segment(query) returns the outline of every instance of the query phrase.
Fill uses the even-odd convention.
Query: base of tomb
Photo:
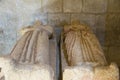
[[[113,63],[109,66],[96,66],[96,67],[88,65],[85,64],[84,66],[84,64],[79,66],[73,67],[68,67],[63,70],[63,80],[119,80],[119,71],[117,66],[115,66],[117,65]]]

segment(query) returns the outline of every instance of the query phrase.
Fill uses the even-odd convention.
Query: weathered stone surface
[[[95,25],[96,31],[95,32],[96,36],[100,42],[103,47],[105,44],[105,29],[106,19],[106,15],[96,15],[95,18]]]
[[[106,23],[106,29],[109,30],[120,30],[120,26],[119,28],[120,24],[120,14],[108,14],[107,17],[106,21],[107,25]]]
[[[0,49],[0,55],[3,55],[7,53],[5,53],[6,47],[3,41],[0,41],[0,46],[1,44]]]
[[[89,66],[84,65],[86,66],[81,66],[77,67],[79,66],[74,67],[70,67],[65,69],[63,73],[63,80],[93,80],[94,72],[93,73],[93,68]]]
[[[96,29],[106,30],[105,29],[106,19],[106,15],[102,14],[103,15],[96,15],[96,17],[95,22],[96,20],[95,25]]]
[[[71,14],[71,22],[76,21],[80,21],[80,14]]]
[[[4,53],[5,49],[5,45],[4,42],[5,44],[5,39],[4,32],[2,28],[0,28],[0,46],[1,44],[0,49],[0,55]]]
[[[96,32],[97,29],[100,30],[98,29],[105,30],[105,24],[106,20],[105,22],[106,16],[107,15],[100,15],[86,14],[71,14],[71,22],[76,21],[76,20],[79,21],[81,21],[79,22],[87,25],[91,27],[94,32]]]
[[[106,61],[106,60],[101,47],[99,43],[95,37],[95,36],[90,30],[87,26],[76,23],[73,23],[75,24],[65,26],[64,29],[63,35],[61,39],[62,39],[61,46],[61,55],[63,76],[63,80],[119,80],[119,71],[117,65],[114,63],[113,63],[109,65],[108,64]]]
[[[71,17],[71,22],[75,21],[79,21],[80,23],[85,24],[91,27],[94,32],[96,32],[96,28],[99,28],[100,26],[100,29],[104,27],[106,27],[102,25],[104,24],[104,25],[106,24],[102,22],[105,22],[103,20],[105,19],[102,17],[106,17],[105,16],[99,15],[95,16],[97,15],[89,14],[72,14]],[[102,23],[100,23],[101,21]]]
[[[23,28],[21,32],[22,32],[23,36],[21,38],[16,44],[10,54],[11,55],[5,56],[0,56],[0,67],[1,69],[0,78],[4,76],[5,78],[5,80],[37,80],[41,79],[48,80],[56,80],[56,75],[54,75],[54,73],[56,70],[56,51],[56,47],[55,36],[53,36],[53,28],[47,25],[44,25],[38,21],[36,21],[36,23],[32,26],[26,27],[28,28]]]
[[[62,0],[42,0],[42,11],[44,12],[48,12],[52,13],[57,12],[62,12]]]
[[[73,13],[77,12],[77,13],[82,11],[82,0],[73,0],[75,1],[71,0],[63,0],[63,6],[64,12],[69,12]]]
[[[16,29],[7,29],[9,30],[5,29],[4,32],[4,42],[5,48],[4,53],[8,53],[9,54],[13,47],[13,44],[14,46],[17,38],[17,34]]]
[[[47,17],[48,19],[47,14],[48,13],[43,13],[39,12],[39,13],[34,14],[34,21],[39,20],[40,21],[45,25],[49,24],[48,23]]]
[[[95,68],[94,73],[95,71],[94,79],[92,80],[119,80],[119,70],[116,64],[114,63],[112,63],[108,66],[100,66]]]
[[[54,38],[50,40],[49,48],[50,46],[49,50],[50,48],[50,57],[49,55],[50,59],[50,64],[52,68],[54,71],[54,80],[58,79],[59,75],[59,59],[55,59],[59,57],[56,56],[58,55],[57,48],[57,44],[55,39],[55,35]]]
[[[95,34],[99,41],[102,46],[106,45],[106,44],[105,41],[106,43],[105,38],[105,31],[106,30],[97,28],[96,31],[96,33]]]
[[[63,27],[65,23],[66,24],[70,23],[70,14],[48,14],[48,24],[53,26],[56,27]]]
[[[116,12],[114,13],[119,12],[120,12],[120,0],[108,0],[108,12]]]
[[[96,22],[95,19],[96,18],[95,15],[91,14],[80,14],[80,23],[81,23],[85,24],[91,27],[94,32],[96,31],[95,22]]]
[[[119,67],[120,67],[120,47],[110,47],[109,50],[109,56],[108,54],[109,58],[109,62],[116,62]]]
[[[39,12],[37,14],[36,12],[33,16],[33,19],[31,23],[33,23],[37,20],[41,21],[44,25],[48,24],[48,17],[47,13],[43,13]],[[17,29],[17,40],[19,40],[21,36],[20,31],[21,29],[25,27],[26,26],[18,26]],[[30,24],[29,23],[29,25],[30,25]]]
[[[105,39],[106,42],[106,45],[117,45],[115,46],[120,45],[120,15],[118,14],[110,14],[108,15],[107,16],[107,20],[106,24],[107,22],[106,27],[106,33],[105,37],[106,41]]]
[[[39,13],[39,11],[41,7],[41,0],[17,0],[19,1],[15,0],[11,0],[13,1],[7,0],[2,0],[4,1],[0,1],[0,20],[1,18],[0,23],[0,28],[2,28],[4,32],[4,38],[5,36],[4,43],[4,44],[6,48],[2,50],[5,50],[1,52],[5,53],[9,53],[11,49],[15,42],[18,35],[17,34],[19,33],[18,29],[19,31],[21,27],[32,24],[33,21],[34,23],[35,17],[34,15],[38,13]]]
[[[83,12],[90,13],[102,13],[106,12],[107,8],[107,0],[83,0]]]
[[[109,47],[105,46],[102,46],[103,52],[104,50],[104,54],[106,58],[106,59],[110,65],[111,62],[109,62]]]
[[[54,74],[52,69],[50,69],[52,68],[46,65],[38,64],[24,64],[16,63],[11,57],[9,58],[4,57],[0,57],[0,67],[2,68],[1,73],[5,76],[5,80],[41,80],[39,79],[43,80],[41,79],[48,80],[53,80]]]
[[[95,19],[95,23],[96,31],[95,33],[102,46],[106,45],[105,44],[105,29],[106,19],[106,15],[96,15]]]
[[[104,66],[94,67],[90,65],[83,64],[82,66],[70,67],[65,69],[63,73],[63,80],[119,80],[119,71],[117,66],[115,65],[117,64],[112,64],[109,66]]]
[[[106,60],[103,53],[102,49],[97,39],[93,33],[92,32],[90,28],[86,26],[81,24],[76,23],[74,24],[65,26],[64,29],[64,35],[63,33],[64,40],[63,45],[64,43],[63,48],[65,57],[66,55],[66,60],[69,66],[76,66],[80,64],[88,62],[89,63],[94,63],[102,65],[105,65],[106,64]]]
[[[107,30],[105,37],[105,41],[106,45],[113,46],[120,46],[120,31],[118,30],[109,30],[108,32]]]
[[[3,49],[1,54],[3,54],[10,53],[10,49],[11,50],[13,45],[16,41],[17,35],[16,37],[17,33],[16,31],[17,23],[18,20],[14,14],[10,14],[6,12],[2,12],[1,10],[0,17],[1,19],[0,24],[1,30],[2,28],[1,35],[2,35],[0,40],[5,42],[3,43],[5,48],[6,49]]]

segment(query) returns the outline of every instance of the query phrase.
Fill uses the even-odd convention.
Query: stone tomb
[[[77,22],[75,22],[71,24],[73,25],[68,25],[64,26],[63,32],[61,36],[61,53],[62,71],[62,79],[65,80],[119,80],[119,71],[117,65],[114,63],[108,64],[104,55],[101,47],[97,39],[89,27],[85,25],[81,24]]]
[[[42,25],[39,21],[35,21],[37,22],[32,26],[30,26],[26,28],[22,29],[22,31],[21,31],[23,35],[20,39],[16,44],[10,54],[11,55],[5,56],[1,56],[0,59],[1,74],[0,75],[2,78],[2,74],[6,80],[56,80],[56,47],[57,49],[56,43],[56,39],[54,33],[54,29],[50,26],[46,25]],[[0,79],[3,80],[4,80],[4,79]]]

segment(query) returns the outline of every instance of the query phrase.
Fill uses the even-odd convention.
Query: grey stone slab
[[[77,12],[77,13],[82,11],[82,0],[73,0],[75,1],[71,0],[63,0],[63,6],[64,12],[69,12],[73,13]]]
[[[108,0],[108,12],[116,12],[114,13],[119,12],[120,12],[120,0]]]
[[[92,13],[103,13],[107,11],[107,0],[83,0],[83,12]]]
[[[43,12],[48,12],[52,13],[57,12],[62,12],[62,0],[42,0],[42,8],[41,8]]]
[[[109,54],[110,62],[116,62],[119,67],[120,67],[120,47],[110,47],[109,50]]]
[[[61,14],[48,14],[48,24],[54,27],[62,27],[66,24],[69,24],[70,22],[70,14],[63,14],[59,13]]]

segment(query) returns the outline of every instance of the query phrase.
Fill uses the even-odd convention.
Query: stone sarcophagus
[[[23,36],[20,39],[16,44],[9,56],[2,56],[0,57],[0,61],[1,75],[0,76],[4,75],[5,79],[6,80],[55,80],[56,64],[56,42],[54,34],[54,31],[52,27],[46,25],[42,25],[39,21],[35,21],[37,22],[32,26],[30,26],[26,28],[22,29]]]
[[[61,38],[61,54],[62,68],[62,72],[63,80],[119,80],[119,71],[117,65],[114,63],[112,63],[109,65],[106,60],[100,45],[97,39],[93,33],[90,29],[90,28],[85,25],[77,23],[74,23],[71,25],[64,26],[63,32]]]

